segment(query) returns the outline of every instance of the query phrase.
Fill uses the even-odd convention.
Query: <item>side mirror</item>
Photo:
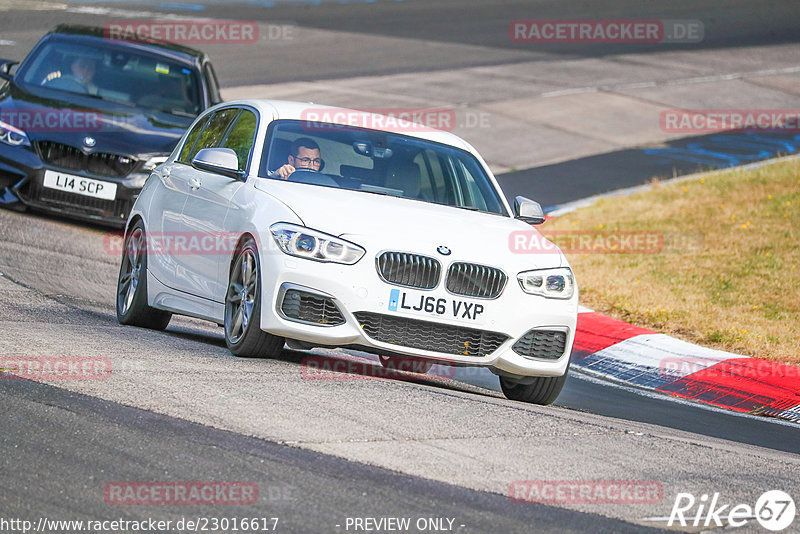
[[[10,69],[15,65],[19,63],[18,61],[4,59],[0,59],[0,78],[8,80],[12,80],[13,76],[10,73]]]
[[[539,203],[522,196],[517,196],[515,199],[514,206],[515,218],[532,225],[537,225],[545,222],[545,216],[541,206]]]
[[[194,157],[191,163],[194,168],[239,179],[244,179],[246,173],[238,169],[238,158],[236,154],[232,149],[226,148],[206,148],[200,150]]]

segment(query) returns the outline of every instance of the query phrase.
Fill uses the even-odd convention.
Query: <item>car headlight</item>
[[[0,121],[0,142],[13,146],[31,146],[30,140],[24,131],[4,122]]]
[[[353,265],[362,258],[366,251],[362,247],[342,239],[305,227],[288,223],[275,223],[269,228],[278,246],[284,253],[294,256],[322,262],[330,262],[348,264]]]
[[[563,268],[558,268],[534,270],[519,273],[517,277],[521,287],[526,293],[543,296],[547,298],[564,299],[568,299],[573,296],[575,288],[574,278],[571,269],[565,267]]]
[[[135,174],[131,174],[125,182],[125,186],[129,188],[136,189],[141,189],[144,185],[149,177],[148,174],[137,173]]]
[[[156,156],[150,158],[144,163],[143,168],[144,171],[150,171],[154,169],[158,165],[167,161],[169,156]]]

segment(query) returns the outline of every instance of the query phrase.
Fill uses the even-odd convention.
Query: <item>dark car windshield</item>
[[[503,215],[508,215],[499,193],[476,158],[466,151],[442,144],[401,134],[323,123],[287,120],[280,120],[271,124],[266,150],[262,159],[259,175],[265,178],[280,179],[276,171],[289,161],[289,156],[300,145],[307,148],[309,144],[319,148],[309,153],[305,149],[297,160],[322,159],[316,162],[306,161],[311,170],[299,169],[305,162],[292,160],[298,170],[289,177],[289,181],[387,195]],[[301,157],[310,153],[315,158]]]
[[[37,49],[35,55],[26,59],[17,79],[25,84],[94,97],[140,107],[154,109],[180,115],[195,115],[201,111],[201,100],[197,74],[187,66],[111,44],[101,47],[87,45],[54,39]]]

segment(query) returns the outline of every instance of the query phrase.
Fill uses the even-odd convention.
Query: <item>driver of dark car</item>
[[[305,169],[315,171],[320,171],[324,163],[321,157],[320,149],[317,143],[313,140],[306,137],[302,137],[297,139],[292,143],[290,153],[287,158],[288,162],[277,169],[268,173],[271,178],[278,178],[286,180],[298,169]]]
[[[96,69],[96,60],[84,57],[79,57],[70,62],[69,74],[63,74],[60,70],[49,74],[44,80],[43,85],[56,89],[60,89],[72,92],[82,92],[90,94],[97,94],[98,88],[92,82]]]

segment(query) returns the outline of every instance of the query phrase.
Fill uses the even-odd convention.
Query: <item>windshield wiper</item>
[[[191,118],[195,118],[197,115],[177,108],[170,108],[168,109],[157,109],[159,111],[174,115],[179,116]]]
[[[451,206],[457,208],[466,210],[471,211],[483,213],[500,216],[504,216],[502,214],[492,211],[481,209],[474,206]]]
[[[129,107],[134,107],[134,104],[128,101],[115,99],[102,96],[98,94],[84,93],[77,93],[69,91],[63,91],[65,92],[82,96],[86,96],[92,98],[104,101],[116,103],[125,105]]]
[[[99,94],[85,93],[49,87],[44,86],[45,89],[57,91],[62,93],[84,97],[115,103],[121,104],[125,105],[129,107],[134,107],[134,104],[128,101],[115,99],[111,98],[105,97]]]
[[[396,198],[405,198],[403,197],[399,197],[396,195],[391,194],[384,192],[376,191],[372,190],[358,189],[351,189],[349,190],[372,194],[384,196],[388,196]]]

